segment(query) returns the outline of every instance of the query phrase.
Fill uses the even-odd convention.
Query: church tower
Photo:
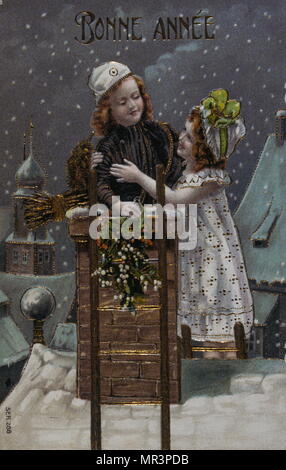
[[[15,176],[17,189],[13,196],[14,224],[14,230],[5,240],[6,265],[5,268],[6,272],[17,274],[49,275],[55,273],[55,242],[45,227],[41,227],[35,230],[28,230],[25,223],[24,214],[24,199],[28,197],[32,197],[36,191],[41,191],[44,185],[45,179],[45,174],[34,158],[33,153],[33,124],[30,122],[30,132],[29,153],[26,158],[25,142],[24,145],[24,161],[18,169]]]

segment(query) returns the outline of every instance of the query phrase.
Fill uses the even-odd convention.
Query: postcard
[[[4,0],[0,2],[1,111],[0,171],[0,449],[5,450],[67,450],[142,451],[139,463],[183,463],[194,450],[285,450],[286,374],[285,228],[286,129],[285,2],[234,0],[128,1],[71,0],[67,2]],[[97,454],[97,463],[128,466],[132,460],[111,454]],[[169,460],[159,461],[156,451],[169,450]]]

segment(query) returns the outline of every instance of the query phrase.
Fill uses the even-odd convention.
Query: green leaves
[[[228,99],[228,94],[227,90],[223,89],[216,89],[218,90],[213,90],[210,94],[210,98],[211,96],[214,100],[219,111],[222,112],[224,109]]]
[[[223,110],[223,112],[224,116],[229,117],[233,119],[237,117],[240,113],[240,109],[241,107],[240,102],[239,102],[235,100],[228,100],[230,101],[226,102],[225,107]]]
[[[228,100],[228,91],[224,89],[217,89],[210,92],[208,97],[201,101],[203,117],[208,119],[209,124],[217,128],[221,128],[228,127],[233,124],[235,119],[239,116],[241,106],[239,101],[233,100]]]
[[[236,118],[239,116],[241,107],[240,102],[233,100],[229,100],[228,90],[223,89],[216,89],[209,93],[209,96],[201,101],[203,117],[208,120],[208,123],[213,127],[219,129],[220,137],[220,157],[222,158],[226,155],[228,146],[228,137],[227,128],[235,123]]]

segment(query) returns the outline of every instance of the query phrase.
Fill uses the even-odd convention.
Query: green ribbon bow
[[[229,100],[229,95],[227,90],[223,89],[217,89],[209,93],[209,96],[201,101],[203,117],[208,120],[208,122],[211,126],[219,129],[220,139],[220,158],[224,158],[227,152],[228,144],[228,135],[227,128],[235,122],[240,113],[241,106],[239,101],[233,100]]]

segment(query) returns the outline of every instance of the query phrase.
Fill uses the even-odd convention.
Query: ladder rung
[[[111,355],[135,355],[142,356],[151,355],[156,356],[160,355],[160,351],[156,350],[151,351],[145,350],[105,350],[100,352],[100,356]]]
[[[237,348],[232,348],[208,347],[192,347],[192,351],[213,351],[230,352],[237,352],[240,350]]]

